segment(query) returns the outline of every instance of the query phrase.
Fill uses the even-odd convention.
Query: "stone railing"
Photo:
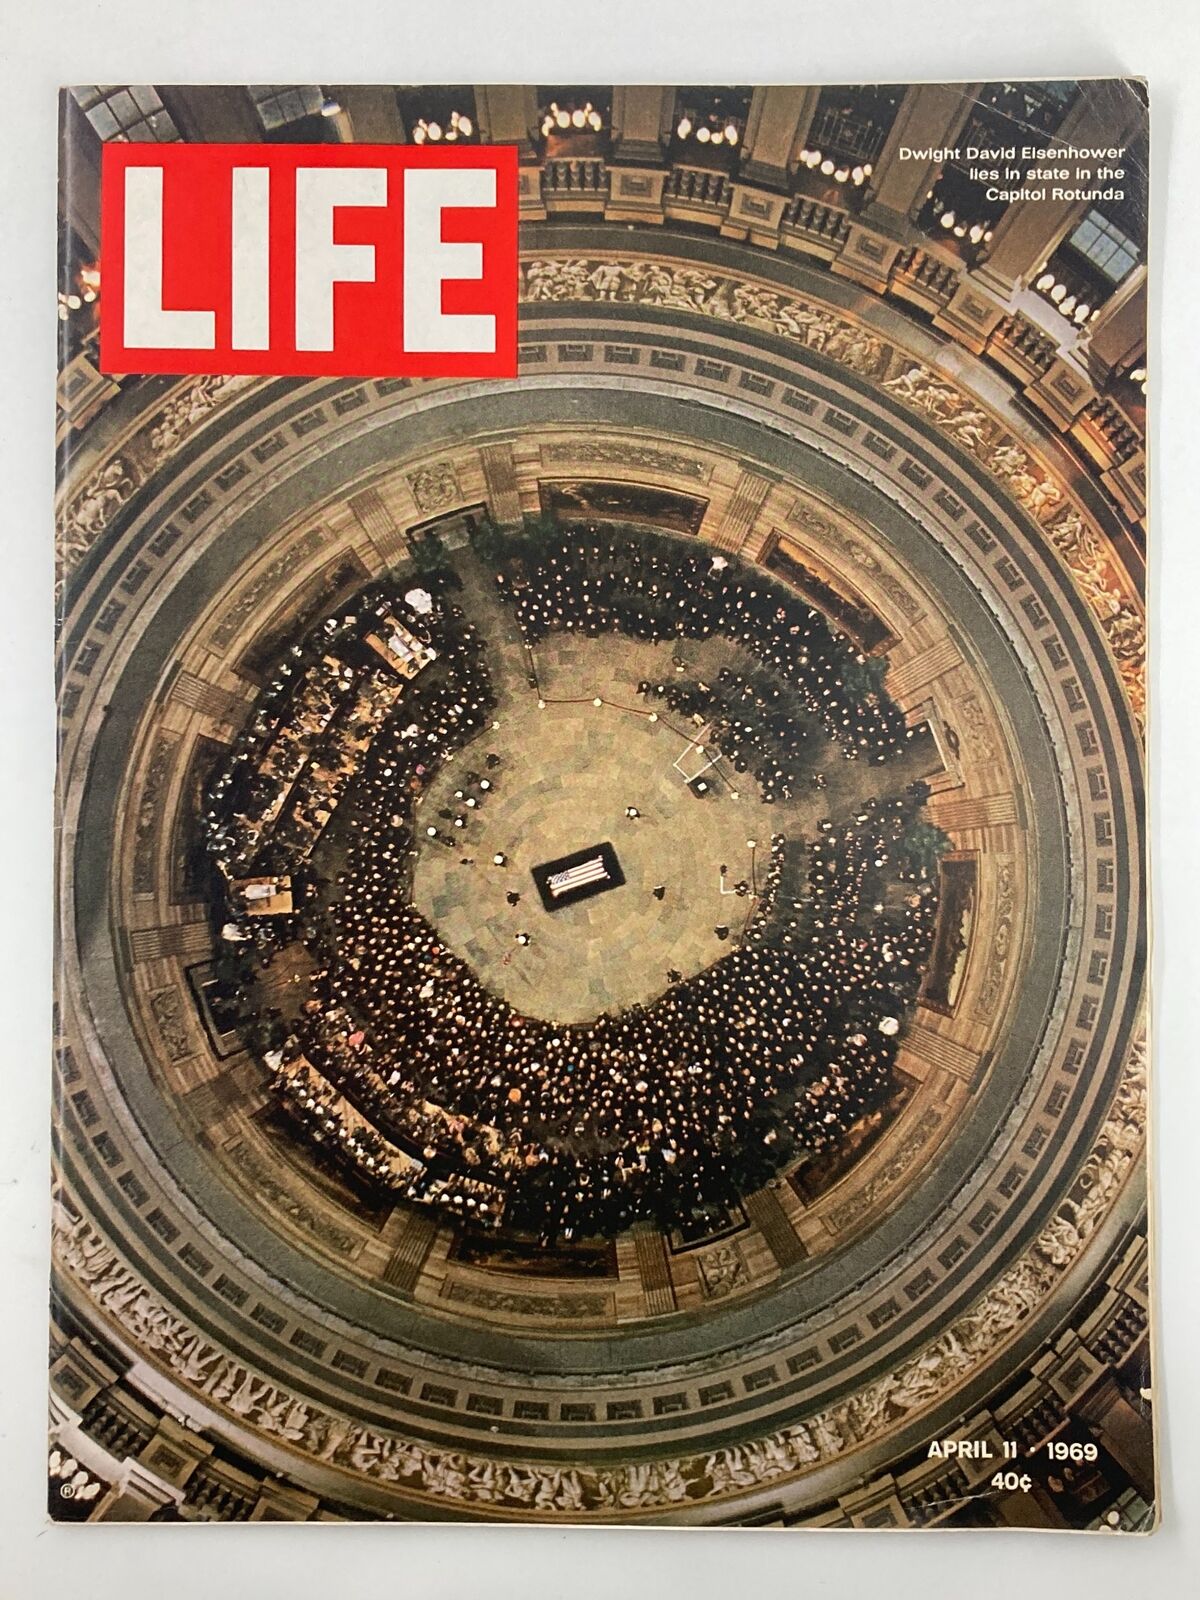
[[[84,1430],[113,1457],[118,1460],[137,1454],[148,1444],[153,1434],[153,1429],[118,1405],[108,1393],[101,1393],[91,1403],[82,1419]]]
[[[218,1468],[208,1463],[202,1463],[192,1476],[186,1503],[201,1518],[217,1521],[245,1521],[250,1519],[259,1496],[252,1490],[231,1482]]]
[[[664,209],[668,211],[679,205],[708,207],[722,213],[728,208],[732,187],[729,176],[721,170],[677,165],[670,169],[663,190]]]
[[[1049,334],[1017,313],[1002,318],[992,334],[992,345],[997,353],[1007,355],[1012,364],[1008,369],[1020,376],[1042,376],[1053,367],[1058,354],[1057,346]]]
[[[608,192],[609,180],[605,162],[600,156],[579,158],[554,158],[546,161],[542,169],[542,194],[548,204],[565,196],[574,198],[583,195],[592,195],[601,200]]]
[[[939,310],[945,307],[953,297],[959,281],[959,268],[919,246],[913,246],[901,251],[892,268],[894,290],[896,294],[928,309]]]
[[[1117,465],[1124,464],[1141,450],[1144,442],[1137,427],[1112,398],[1107,396],[1098,396],[1084,410],[1082,421],[1092,428],[1104,442],[1107,452]]]
[[[798,238],[806,238],[836,245],[844,244],[850,232],[850,215],[845,210],[802,197],[794,197],[784,209],[780,232],[792,241]]]

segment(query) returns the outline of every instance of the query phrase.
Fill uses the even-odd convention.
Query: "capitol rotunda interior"
[[[1122,143],[1145,166],[1145,104],[1135,84],[1120,82],[823,87],[90,87],[62,96],[73,181],[64,189],[59,404],[59,882],[49,1500],[63,1521],[451,1520],[841,1527],[1147,1526],[1153,1515],[1145,1165],[1145,217],[1115,201],[990,202],[964,165],[898,154],[1000,142],[1018,124],[1048,141]],[[520,156],[520,360],[517,380],[104,376],[97,356],[99,152],[105,139],[514,143]],[[1008,1440],[1039,1462],[1031,1490],[992,1484]],[[1059,1437],[1095,1445],[1080,1462],[1032,1454]],[[977,1459],[929,1452],[946,1436],[988,1442]]]

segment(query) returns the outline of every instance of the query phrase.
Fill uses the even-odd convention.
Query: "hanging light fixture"
[[[681,139],[685,139],[690,135],[693,125],[691,120],[685,113],[680,119],[677,125],[677,136]]]
[[[940,220],[942,227],[948,230],[952,229],[955,223],[955,214],[953,210],[946,210],[941,216]]]

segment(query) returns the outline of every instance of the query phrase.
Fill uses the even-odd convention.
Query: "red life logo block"
[[[102,150],[100,366],[104,373],[241,374],[296,376],[513,378],[517,375],[517,153],[514,146],[445,148],[363,145],[157,145],[115,143]]]

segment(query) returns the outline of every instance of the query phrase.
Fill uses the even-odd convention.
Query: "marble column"
[[[756,88],[752,98],[743,144],[740,177],[746,180],[763,182],[778,187],[789,183],[794,168],[793,154],[804,142],[816,113],[820,92],[818,87],[773,86]]]
[[[1111,1375],[1107,1375],[1100,1385],[1080,1403],[1079,1414],[1097,1430],[1102,1445],[1127,1475],[1144,1500],[1154,1501],[1155,1483],[1153,1441],[1149,1422],[1122,1393]]]
[[[605,220],[660,225],[664,222],[663,195],[668,172],[662,161],[666,140],[669,135],[673,111],[674,89],[638,86],[616,86],[613,91],[612,134],[612,160],[609,166],[609,192],[604,209]]]
[[[166,1505],[179,1505],[185,1496],[183,1490],[167,1482],[145,1467],[139,1460],[127,1459],[115,1484],[97,1503],[89,1522],[147,1522]]]
[[[1076,1332],[1069,1330],[1055,1343],[1056,1364],[1047,1374],[1051,1388],[1057,1393],[1068,1413],[1088,1424],[1102,1445],[1124,1471],[1144,1500],[1153,1500],[1155,1489],[1153,1442],[1149,1420],[1126,1398],[1110,1368],[1089,1349]]]
[[[908,1527],[912,1525],[897,1494],[895,1480],[889,1473],[838,1498],[838,1506],[851,1526],[868,1529]]]
[[[1139,357],[1145,355],[1147,335],[1148,275],[1144,264],[1134,269],[1103,306],[1087,331],[1087,361],[1094,377],[1105,383],[1116,373],[1137,365]]]
[[[317,1497],[285,1483],[268,1480],[263,1483],[260,1496],[248,1520],[252,1522],[261,1521],[278,1521],[292,1523],[308,1521],[320,1505]]]
[[[515,145],[518,151],[519,173],[518,181],[519,213],[521,222],[543,221],[547,215],[541,192],[541,163],[530,132],[537,122],[538,108],[535,88],[531,86],[501,85],[497,86],[477,86],[475,92],[477,113],[481,139],[486,143]]]
[[[168,86],[160,89],[160,97],[186,142],[256,143],[263,141],[263,130],[247,89],[240,86]]]
[[[183,1490],[197,1467],[212,1454],[214,1445],[191,1428],[186,1427],[165,1413],[160,1419],[156,1432],[136,1458],[139,1465],[155,1475],[156,1480],[175,1489]]]
[[[74,1337],[50,1369],[52,1396],[57,1395],[74,1414],[81,1414],[96,1396],[116,1382],[118,1373],[82,1340]]]
[[[613,91],[612,114],[613,158],[616,162],[636,164],[661,161],[665,138],[669,135],[673,109],[674,93],[673,88],[652,86],[616,86]]]
[[[919,211],[943,164],[937,156],[901,157],[901,149],[933,151],[954,147],[972,110],[981,85],[973,84],[951,85],[923,84],[910,87],[904,96],[893,125],[875,164],[869,188],[871,199],[866,214],[871,219],[886,226],[903,226]]]
[[[520,160],[523,165],[536,157],[530,133],[537,120],[536,90],[530,85],[478,86],[475,91],[480,133],[485,142],[495,144],[516,144]]]
[[[355,85],[331,85],[327,91],[339,103],[348,122],[348,142],[362,143],[399,144],[406,142],[406,131],[401,118],[394,88],[387,86]]]
[[[100,170],[102,141],[69,92],[64,90],[60,97],[60,137],[63,156],[59,166],[59,214],[94,256],[100,253]]]

